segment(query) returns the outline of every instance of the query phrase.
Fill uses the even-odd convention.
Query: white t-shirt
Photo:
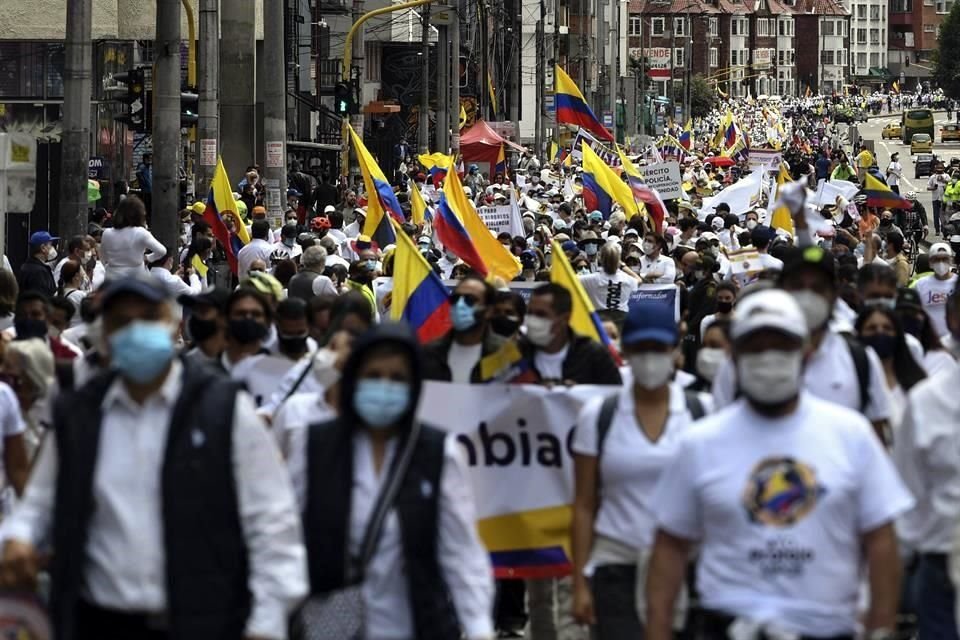
[[[783,261],[770,255],[764,251],[759,254],[759,261],[764,271],[765,270],[774,270],[781,271],[783,268]]]
[[[861,410],[859,384],[853,359],[846,341],[837,333],[827,332],[818,349],[808,360],[804,373],[803,389],[817,397],[857,411]],[[884,369],[875,352],[870,348],[865,348],[870,366],[868,403],[864,414],[869,421],[887,420],[890,416],[889,400]],[[734,402],[736,395],[736,371],[731,359],[727,359],[719,368],[713,383],[712,390],[717,407],[724,407]]]
[[[270,257],[275,249],[274,245],[262,239],[254,239],[240,250],[237,255],[238,269],[238,278],[241,280],[247,277],[251,264],[258,259],[263,261],[269,269],[271,265]]]
[[[656,442],[650,441],[636,421],[632,385],[624,385],[618,393],[618,404],[603,444],[603,450],[599,463],[601,498],[593,530],[598,534],[616,540],[637,549],[647,549],[652,545],[655,531],[655,523],[650,503],[651,496],[661,473],[678,449],[681,435],[693,421],[686,404],[683,388],[675,383],[670,385],[669,411],[663,433]],[[578,417],[572,447],[575,453],[588,456],[597,456],[597,425],[604,397],[595,397],[583,407]]]
[[[538,348],[534,354],[534,365],[541,378],[549,380],[562,380],[563,376],[562,372],[564,360],[566,359],[569,349],[569,344],[554,354],[549,354]]]
[[[616,309],[624,312],[628,311],[629,299],[639,286],[639,282],[634,278],[619,270],[613,276],[603,272],[594,273],[587,275],[579,276],[580,281],[596,309]]]
[[[671,284],[675,282],[676,276],[676,266],[674,260],[662,254],[652,261],[645,255],[640,257],[639,275],[644,276],[655,274],[659,276],[652,282],[658,284]]]
[[[888,166],[886,174],[886,178],[888,186],[899,186],[899,182],[902,171],[902,166],[899,162],[893,161]]]
[[[471,375],[473,369],[479,361],[482,353],[482,343],[465,346],[453,341],[449,350],[447,362],[452,374],[452,382],[457,383],[470,383]]]
[[[281,453],[285,459],[292,460],[298,451],[306,446],[306,429],[312,424],[316,424],[334,418],[336,414],[333,409],[324,399],[323,392],[296,393],[289,397],[276,413],[271,424],[271,429]]]
[[[110,228],[104,229],[100,245],[100,255],[105,266],[108,279],[116,279],[141,274],[146,271],[145,262],[153,262],[163,257],[167,249],[144,227],[135,226],[118,229]]]
[[[697,583],[703,607],[773,625],[788,632],[825,636],[852,634],[856,629],[862,553],[861,535],[888,523],[914,503],[869,423],[858,413],[803,393],[797,410],[787,417],[771,419],[754,412],[744,399],[687,429],[675,457],[663,473],[650,502],[659,528],[679,537],[701,542]]]
[[[913,286],[919,295],[924,309],[930,318],[932,325],[938,336],[949,332],[946,322],[946,305],[948,297],[953,291],[956,285],[958,276],[952,273],[947,280],[940,280],[933,275],[929,275],[919,279]]]

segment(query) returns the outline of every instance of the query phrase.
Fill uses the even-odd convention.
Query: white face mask
[[[525,334],[528,340],[536,346],[541,347],[547,346],[553,339],[552,331],[553,325],[553,321],[541,317],[528,315],[525,319],[524,325],[526,330]]]
[[[642,244],[642,250],[644,254],[649,256],[655,252],[656,246],[654,242],[648,241],[644,241]]]
[[[746,227],[747,229],[752,231],[758,224],[757,220],[749,219],[746,222]]]
[[[938,261],[931,265],[932,269],[936,275],[942,277],[946,275],[950,272],[950,266],[949,262],[943,261]]]
[[[323,389],[327,389],[338,382],[341,377],[341,372],[335,366],[338,356],[337,352],[327,347],[319,349],[313,357],[312,371],[316,381]]]
[[[628,360],[635,383],[645,389],[655,389],[661,387],[669,381],[674,371],[674,360],[672,352],[664,353],[651,352],[632,355],[628,356]]]
[[[810,290],[791,291],[790,292],[800,307],[807,322],[809,331],[815,331],[823,327],[829,319],[831,311],[830,305],[824,297]]]
[[[56,248],[52,246],[49,246],[46,251],[46,259],[49,263],[56,259],[58,254]]]
[[[712,382],[720,366],[725,360],[727,356],[724,349],[703,347],[698,351],[696,361],[696,370],[699,375],[707,381]]]
[[[789,351],[770,350],[757,353],[740,355],[736,363],[739,386],[745,396],[758,404],[766,405],[782,403],[794,397],[799,393],[802,377],[803,352],[799,351]]]

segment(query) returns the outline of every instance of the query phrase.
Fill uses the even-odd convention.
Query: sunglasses
[[[461,299],[465,301],[468,306],[475,307],[480,303],[480,299],[476,296],[472,294],[465,294],[455,293],[451,295],[450,300],[451,304],[457,304]]]

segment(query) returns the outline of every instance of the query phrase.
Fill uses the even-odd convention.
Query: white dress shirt
[[[270,257],[275,249],[274,245],[262,239],[252,239],[250,243],[241,248],[237,255],[238,269],[238,278],[242,280],[247,277],[250,267],[255,260],[262,260],[269,269],[271,263]]]
[[[489,557],[477,534],[473,495],[462,451],[451,434],[446,440],[440,490],[438,525],[438,558],[441,570],[450,591],[458,619],[468,639],[492,636],[493,581]],[[404,569],[402,538],[399,519],[394,509],[387,516],[377,548],[366,570],[363,591],[366,616],[366,637],[370,640],[408,640],[415,636],[407,579]],[[372,443],[364,430],[358,428],[353,437],[353,481],[349,527],[350,553],[358,554],[366,526],[387,470],[396,452],[396,439],[389,440],[380,473],[374,469]],[[287,464],[301,508],[305,502],[307,487],[306,446],[297,446]]]
[[[166,254],[166,249],[146,228],[137,226],[119,229],[109,228],[103,231],[100,247],[101,258],[106,268],[106,279],[116,279],[142,273],[146,270],[144,252],[149,252],[146,257],[146,262],[152,262],[161,258]]]
[[[954,529],[960,519],[960,461],[956,454],[960,447],[960,405],[957,400],[956,386],[960,380],[960,368],[954,367],[922,381],[912,388],[907,397],[907,407],[900,427],[894,440],[893,459],[907,487],[916,500],[914,508],[899,519],[897,525],[899,536],[908,547],[921,552],[940,553],[950,552]]]
[[[306,464],[305,450],[307,438],[307,429],[310,425],[327,421],[336,417],[336,411],[326,402],[323,391],[293,394],[278,409],[271,424],[271,430],[283,457],[290,461],[287,465]],[[298,460],[291,460],[295,455]]]
[[[660,255],[656,259],[652,259],[645,255],[640,258],[639,276],[656,276],[652,282],[655,284],[674,284],[676,277],[676,266],[674,260],[668,256]]]
[[[165,545],[162,512],[162,469],[171,415],[182,388],[182,365],[175,360],[163,386],[140,406],[129,396],[123,381],[117,380],[104,395],[100,445],[93,483],[95,510],[90,519],[82,597],[101,607],[123,611],[164,612],[167,606]],[[249,394],[239,392],[234,409],[232,458],[241,522],[249,554],[249,587],[254,599],[245,634],[274,639],[286,638],[287,612],[307,593],[306,563],[300,524],[291,487],[276,448],[257,415]],[[48,538],[52,524],[58,457],[55,439],[46,437],[21,504],[0,528],[1,539],[18,539],[38,545]]]
[[[181,277],[175,275],[169,270],[161,266],[149,269],[150,274],[154,276],[163,283],[171,297],[175,299],[182,295],[195,295],[201,292],[203,285],[202,281],[196,273],[190,274],[190,282],[189,286]]]

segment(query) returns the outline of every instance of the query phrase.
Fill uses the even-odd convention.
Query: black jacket
[[[448,357],[453,341],[453,332],[451,331],[444,336],[424,346],[424,365],[423,376],[425,380],[452,381],[452,373],[448,364]],[[488,382],[494,378],[483,374],[481,364],[486,357],[495,354],[507,345],[508,339],[498,335],[488,328],[483,339],[480,359],[472,370],[470,382],[475,383]]]
[[[617,366],[610,351],[603,345],[587,337],[571,332],[571,337],[568,347],[568,351],[563,363],[562,370],[563,380],[581,384],[618,385],[623,383]],[[530,369],[535,372],[538,379],[542,378],[535,367],[535,346],[527,340],[522,340],[520,344],[522,354]]]
[[[47,264],[34,257],[30,257],[23,264],[20,269],[20,274],[18,282],[19,288],[21,292],[28,291],[38,291],[51,298],[55,296],[57,291],[57,286],[53,276],[53,271]]]

